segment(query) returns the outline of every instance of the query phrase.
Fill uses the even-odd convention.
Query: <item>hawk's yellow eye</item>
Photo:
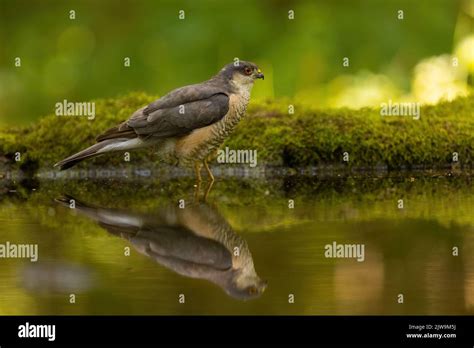
[[[244,72],[246,75],[250,75],[252,73],[252,69],[249,67],[245,67]]]

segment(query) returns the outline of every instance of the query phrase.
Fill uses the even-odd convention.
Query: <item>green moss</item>
[[[224,145],[236,149],[257,149],[259,164],[282,165],[292,167],[336,165],[344,165],[343,153],[347,151],[351,159],[346,165],[356,167],[368,167],[385,166],[390,169],[418,167],[432,168],[451,164],[453,151],[459,153],[459,164],[463,167],[471,167],[474,127],[472,112],[474,108],[474,95],[431,106],[421,107],[421,119],[415,120],[410,117],[381,117],[378,109],[365,108],[360,110],[340,109],[323,110],[298,104],[290,100],[276,101],[251,101],[247,115]],[[83,117],[58,117],[54,115],[47,116],[31,126],[0,131],[0,152],[10,154],[20,151],[25,159],[42,167],[50,166],[61,159],[94,143],[95,136],[129,117],[135,109],[154,100],[157,96],[150,96],[143,93],[133,93],[120,98],[96,100],[96,116],[93,121]],[[133,153],[132,162],[158,161],[151,148]],[[122,163],[122,156],[113,154],[91,160],[95,165]],[[288,114],[288,104],[294,104],[295,114]]]
[[[471,165],[474,125],[472,114],[474,103],[474,96],[461,98],[449,103],[443,103],[433,106],[422,107],[420,120],[415,120],[410,117],[381,117],[377,109],[366,108],[358,110],[341,109],[321,110],[295,105],[295,115],[289,115],[283,110],[263,104],[251,105],[249,112],[250,116],[245,121],[245,126],[239,127],[225,145],[236,148],[254,148],[258,150],[259,159],[286,166],[341,164],[344,152],[348,152],[350,158],[349,165],[360,167],[373,167],[377,165],[385,165],[390,168],[410,167],[420,165],[427,167],[441,166],[452,162],[452,153],[457,151],[461,165]]]

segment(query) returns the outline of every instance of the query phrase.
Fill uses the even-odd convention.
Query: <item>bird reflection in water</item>
[[[229,295],[238,299],[245,300],[259,297],[265,290],[267,283],[258,276],[255,270],[251,253],[245,240],[234,232],[232,228],[216,209],[205,203],[190,205],[183,209],[173,206],[169,206],[160,209],[153,214],[135,213],[127,210],[111,209],[94,206],[81,202],[70,196],[65,196],[55,200],[68,208],[73,199],[76,211],[96,221],[102,227],[112,234],[119,236],[129,241],[137,251],[153,259],[162,265],[183,276],[211,281],[219,286]]]

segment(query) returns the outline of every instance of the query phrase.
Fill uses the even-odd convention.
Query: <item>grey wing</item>
[[[224,93],[223,88],[210,81],[205,81],[207,82],[182,87],[174,90],[157,100],[149,104],[143,111],[144,114],[148,115],[157,110],[169,108],[195,101],[206,99],[216,94]]]
[[[146,252],[148,256],[156,258],[158,256],[195,265],[199,265],[208,266],[217,269],[225,270],[232,267],[232,256],[229,250],[225,246],[218,242],[204,237],[197,236],[187,229],[181,226],[164,226],[154,225],[142,229],[134,236],[129,241],[139,250]]]
[[[205,127],[218,121],[226,115],[229,109],[229,97],[223,93],[217,93],[207,98],[180,104],[167,108],[162,108],[146,113],[146,108],[138,111],[127,121],[127,125],[132,128],[138,136],[145,137],[151,136],[161,138],[184,135],[189,133],[195,129]]]

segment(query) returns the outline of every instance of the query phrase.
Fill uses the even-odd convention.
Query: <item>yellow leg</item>
[[[199,202],[199,198],[200,188],[202,180],[201,175],[201,165],[199,162],[195,162],[194,169],[195,167],[196,179],[196,183],[195,187],[194,200],[196,203]]]
[[[201,171],[202,167],[200,163],[196,161],[194,167],[196,175],[196,180],[198,183],[202,182]]]
[[[210,180],[207,187],[203,198],[204,202],[206,202],[209,194],[213,185],[214,181],[212,180],[211,182]]]
[[[207,201],[207,198],[215,180],[215,179],[211,171],[207,162],[207,159],[204,159],[203,162],[205,168],[208,174],[210,180],[207,187],[206,191],[204,195],[204,201]]]
[[[203,162],[205,168],[212,183],[215,179],[209,167],[206,159],[204,159]]]

